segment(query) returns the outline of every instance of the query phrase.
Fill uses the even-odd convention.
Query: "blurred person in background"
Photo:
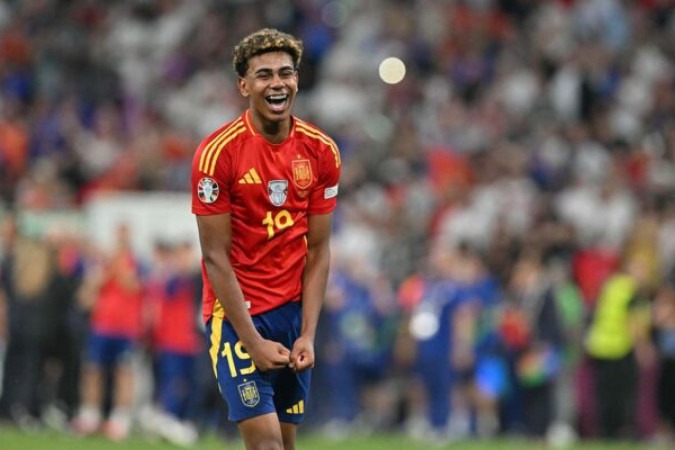
[[[655,438],[655,443],[666,446],[671,445],[675,442],[675,269],[668,278],[659,288],[656,293],[652,309],[652,332],[658,359],[657,404],[659,419],[658,429]]]
[[[394,333],[394,295],[389,282],[362,258],[344,255],[334,263],[327,290],[325,308],[321,319],[323,324],[322,335],[326,337],[322,342],[320,354],[324,362],[322,369],[327,392],[322,396],[328,404],[323,407],[327,410],[328,421],[322,429],[327,435],[338,438],[345,437],[351,432],[381,430],[392,424],[396,413],[391,393],[387,389],[385,375],[391,371],[391,344]]]
[[[545,264],[539,249],[524,249],[515,261],[507,291],[508,300],[504,307],[500,327],[511,367],[512,389],[505,403],[505,429],[511,432],[523,432],[528,436],[538,439],[544,439],[555,418],[555,385],[562,366],[563,328],[552,285],[547,273]]]
[[[4,285],[6,282],[4,276],[0,276],[0,417],[7,418],[9,413],[5,409],[3,396],[5,368],[5,361],[9,337],[9,300]],[[0,223],[0,273],[5,270],[3,268],[6,264],[6,255],[10,248],[10,244],[16,233],[16,225],[14,217],[6,215],[2,216]]]
[[[87,320],[86,313],[78,301],[77,296],[84,274],[84,263],[82,251],[82,244],[76,233],[66,229],[64,225],[55,225],[46,231],[45,240],[54,251],[56,268],[49,290],[49,304],[51,309],[53,336],[47,349],[47,372],[48,378],[43,387],[46,405],[41,418],[48,426],[64,431],[78,408],[82,352],[87,329]]]
[[[554,421],[548,431],[547,440],[553,445],[567,445],[576,440],[578,435],[577,426],[579,407],[576,392],[576,385],[578,374],[584,356],[583,345],[587,311],[584,306],[582,294],[578,286],[572,278],[569,265],[566,261],[553,256],[547,263],[547,275],[551,284],[551,293],[554,297],[562,333],[561,360],[560,372],[555,380]]]
[[[637,439],[636,419],[639,368],[651,364],[654,356],[648,337],[650,316],[648,283],[651,275],[649,262],[639,255],[624,260],[621,270],[616,272],[604,283],[592,315],[585,341],[585,348],[593,363],[593,374],[595,390],[596,413],[599,436],[605,439]]]
[[[197,434],[194,424],[195,416],[196,368],[198,353],[205,350],[199,326],[200,315],[197,300],[201,292],[198,267],[195,263],[194,250],[191,243],[181,242],[174,244],[161,242],[156,244],[155,253],[159,254],[154,263],[158,275],[146,284],[149,315],[150,348],[154,364],[154,383],[156,410],[151,412],[146,424],[150,431],[178,445],[190,446],[196,442]]]
[[[57,247],[44,237],[31,237],[21,230],[19,218],[12,213],[3,220],[3,250],[0,265],[0,287],[6,303],[7,337],[7,352],[4,364],[3,394],[0,400],[0,415],[9,418],[19,426],[29,429],[35,428],[49,406],[65,399],[64,392],[65,376],[71,372],[75,361],[68,355],[71,350],[68,335],[68,316],[73,297],[61,288]],[[68,399],[72,406],[73,397]]]
[[[409,417],[409,424],[411,436],[432,442],[446,442],[452,438],[449,426],[454,403],[451,397],[457,372],[452,365],[458,360],[454,346],[456,315],[461,300],[459,282],[457,278],[457,250],[446,245],[437,245],[432,248],[418,279],[419,285],[414,292],[405,293],[413,297],[403,300],[414,302],[410,308],[410,319],[402,323],[409,328],[408,332],[412,342],[410,368],[421,388],[415,391],[418,396],[410,406]]]
[[[314,342],[329,271],[332,213],[336,206],[341,165],[337,145],[323,131],[291,114],[298,88],[298,71],[303,51],[302,42],[291,35],[265,27],[247,36],[234,47],[233,61],[239,91],[249,102],[249,108],[233,121],[224,125],[202,141],[194,155],[192,177],[192,211],[196,216],[202,252],[204,285],[203,312],[215,377],[228,407],[230,421],[236,422],[247,449],[294,449],[298,424],[304,419],[315,358]]]
[[[3,378],[5,370],[4,364],[8,340],[8,308],[7,299],[2,286],[2,280],[0,277],[0,398],[2,400],[4,383]],[[0,253],[0,260],[3,259],[2,253]]]
[[[140,264],[132,249],[129,225],[120,222],[116,227],[113,247],[109,252],[95,249],[97,261],[90,261],[79,294],[83,306],[91,312],[81,382],[81,396],[79,409],[71,425],[77,435],[88,435],[101,431],[110,439],[116,441],[124,440],[130,433],[132,425],[132,409],[134,405],[135,382],[132,364],[144,329],[143,302],[144,289]],[[104,424],[102,418],[107,418]]]
[[[503,289],[495,276],[488,270],[483,256],[476,250],[467,246],[462,251],[458,278],[463,286],[465,300],[455,316],[455,346],[453,354],[454,366],[465,375],[459,384],[463,391],[458,393],[463,397],[463,406],[455,409],[456,415],[462,414],[466,416],[455,422],[460,426],[459,432],[465,434],[471,433],[479,437],[488,437],[496,435],[500,430],[499,407],[508,390],[508,373],[499,332],[497,317],[503,305]]]

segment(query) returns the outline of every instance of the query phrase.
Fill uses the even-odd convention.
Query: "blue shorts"
[[[207,323],[206,334],[213,368],[221,394],[227,403],[229,420],[237,422],[260,415],[276,412],[281,422],[298,424],[303,421],[311,380],[311,369],[296,374],[290,368],[285,368],[261,373],[255,367],[229,321],[214,317]],[[292,302],[278,308],[253,317],[253,323],[263,338],[281,343],[290,350],[300,334],[302,311],[301,302]]]
[[[122,337],[114,337],[101,334],[92,331],[87,341],[86,354],[86,361],[95,364],[106,367],[111,367],[123,363],[129,362],[133,354],[135,347],[135,343],[133,339]]]

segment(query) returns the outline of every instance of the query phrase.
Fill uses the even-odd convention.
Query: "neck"
[[[286,119],[279,121],[269,121],[252,113],[251,115],[253,124],[258,132],[268,141],[275,144],[283,142],[288,136],[290,132],[291,119]]]

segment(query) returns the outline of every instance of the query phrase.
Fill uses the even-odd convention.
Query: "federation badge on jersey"
[[[260,396],[255,381],[252,380],[238,385],[238,390],[243,404],[248,407],[254,407],[258,404],[260,400]]]
[[[282,205],[285,201],[287,197],[288,189],[288,180],[273,180],[268,182],[268,191],[269,197],[273,205],[278,207]]]
[[[312,179],[312,172],[310,162],[306,158],[301,160],[296,160],[292,161],[293,180],[295,185],[300,189],[307,189],[311,185]]]
[[[198,183],[197,190],[198,196],[201,202],[208,204],[215,202],[218,197],[219,193],[219,188],[218,183],[214,180],[210,178],[201,178]]]

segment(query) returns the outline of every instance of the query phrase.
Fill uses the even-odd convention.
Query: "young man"
[[[314,365],[314,340],[329,269],[329,240],[341,166],[338,147],[324,132],[290,114],[298,89],[298,69],[302,54],[302,43],[292,36],[272,29],[262,29],[244,38],[234,49],[233,63],[240,93],[249,100],[250,108],[233,121],[218,129],[200,144],[194,157],[192,175],[192,211],[196,215],[203,259],[202,268],[204,282],[203,311],[213,367],[221,393],[228,405],[229,419],[237,423],[247,449],[294,450],[297,425],[302,421],[307,402],[311,369]]]
[[[132,362],[144,330],[144,288],[140,265],[132,249],[130,230],[128,224],[120,223],[116,229],[116,247],[109,253],[100,254],[101,260],[93,264],[88,270],[79,293],[81,305],[90,311],[90,333],[87,340],[85,360],[82,373],[80,408],[72,423],[75,434],[83,436],[96,433],[102,425],[102,431],[110,440],[119,441],[126,439],[132,429],[132,414],[135,377]],[[112,407],[107,421],[101,424],[107,391],[106,376],[111,370],[114,380]]]

